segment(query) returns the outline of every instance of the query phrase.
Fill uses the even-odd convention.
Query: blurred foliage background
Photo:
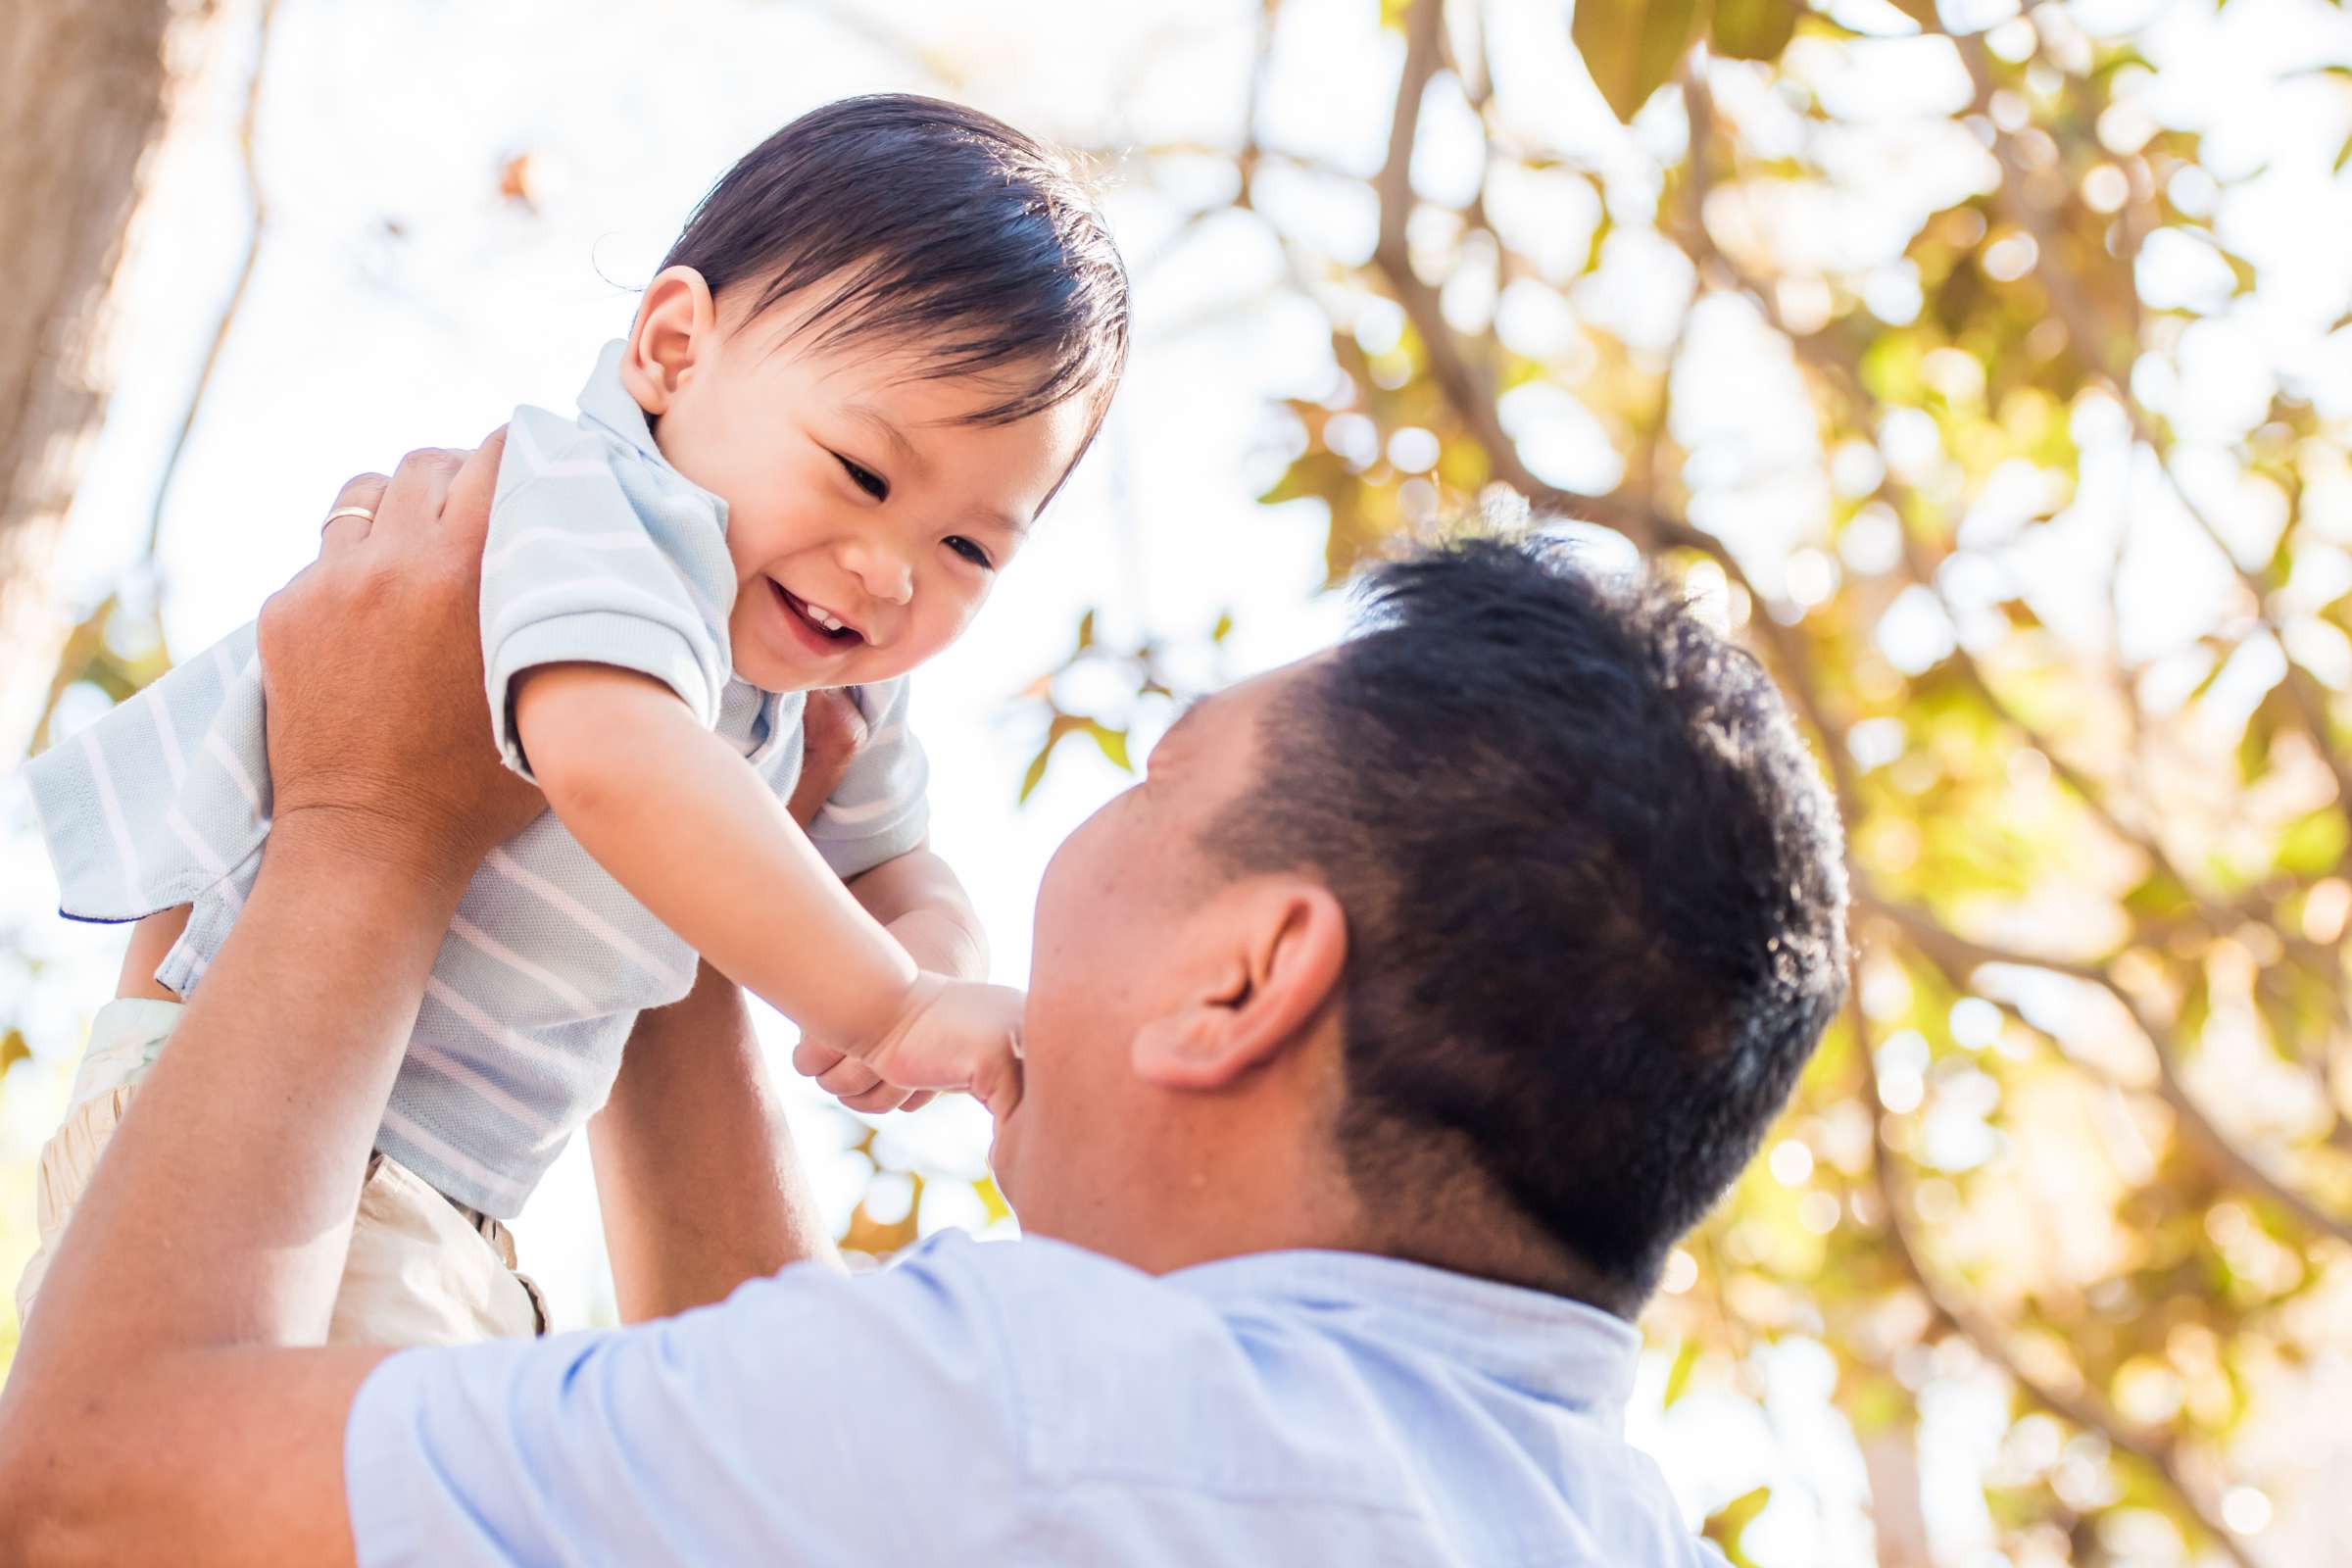
[[[1085,7],[718,4],[593,22],[700,40],[535,55],[532,7],[415,5],[401,24],[469,63],[357,132],[280,54],[396,75],[400,47],[331,7],[34,2],[33,12],[112,13],[150,111],[113,200],[25,342],[0,337],[0,382],[26,410],[0,470],[0,641],[9,746],[37,746],[168,667],[167,646],[231,626],[307,551],[313,497],[418,440],[459,441],[526,391],[560,405],[589,352],[537,316],[556,252],[569,270],[646,163],[672,217],[740,146],[808,102],[885,85],[963,96],[1092,155],[1138,280],[1142,339],[1122,405],[1015,599],[919,689],[953,729],[941,774],[978,803],[942,820],[1019,978],[1025,899],[1051,842],[1118,780],[1184,695],[1311,644],[1337,622],[1327,589],[1393,541],[1461,524],[1564,526],[1604,566],[1649,558],[1758,654],[1797,703],[1849,827],[1861,957],[1853,1001],[1747,1178],[1676,1257],[1653,1310],[1636,1426],[1709,1535],[1740,1565],[2321,1564],[2351,1535],[2352,1270],[2352,25],[2321,0],[1312,0]],[[29,1163],[105,980],[97,945],[43,923],[46,868],[17,820],[0,933],[0,1266],[29,1228]],[[877,1256],[941,1224],[1010,1228],[956,1106],[875,1126],[808,1101],[798,1120],[845,1236]],[[383,366],[322,320],[258,322],[304,266],[333,270],[436,348],[408,372],[415,406],[456,405],[416,439],[365,427]],[[266,465],[303,477],[265,546],[219,521],[261,512],[257,453],[189,471],[227,402],[267,422],[299,403],[345,434]],[[213,192],[207,282],[172,293],[185,254],[139,233],[177,176]],[[790,37],[822,63],[730,99],[726,64]],[[123,373],[129,327],[175,339],[167,396]],[[558,85],[619,122],[625,150],[545,121]],[[524,1252],[593,1231],[576,1189],[523,1228]],[[26,191],[59,199],[24,155],[0,192],[13,266]],[[466,379],[505,352],[548,369],[549,391]],[[262,396],[271,329],[312,379]],[[618,331],[627,298],[567,288],[564,301]],[[582,1240],[572,1320],[610,1310]],[[438,207],[385,172],[414,165],[459,191]],[[344,160],[330,175],[280,175],[271,150]],[[658,223],[609,270],[622,283],[668,235]],[[212,173],[173,175],[180,134],[211,148]],[[0,23],[0,82],[30,56]]]

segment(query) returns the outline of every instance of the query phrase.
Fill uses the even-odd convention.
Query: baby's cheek
[[[986,588],[976,592],[961,596],[956,602],[943,608],[941,623],[935,634],[935,653],[951,645],[967,630],[975,618],[986,597]]]

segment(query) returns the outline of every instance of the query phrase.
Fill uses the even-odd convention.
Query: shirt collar
[[[624,340],[612,340],[602,349],[596,368],[576,399],[581,416],[596,422],[656,463],[663,463],[645,413],[622,381],[619,368],[627,346]]]
[[[1316,1311],[1360,1317],[1371,1332],[1421,1347],[1551,1401],[1587,1409],[1616,1430],[1633,1387],[1642,1341],[1636,1326],[1601,1309],[1554,1295],[1383,1255],[1332,1250],[1288,1250],[1234,1256],[1166,1274],[1165,1282],[1222,1303],[1272,1299]]]

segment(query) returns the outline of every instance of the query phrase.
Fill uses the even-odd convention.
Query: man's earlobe
[[[1193,1004],[1180,1013],[1150,1019],[1136,1033],[1130,1049],[1136,1072],[1147,1081],[1163,1088],[1183,1090],[1214,1090],[1225,1086],[1247,1069],[1248,1062],[1238,1059],[1230,1049],[1227,1011],[1214,1004]]]
[[[716,321],[714,299],[703,275],[693,268],[674,266],[663,270],[646,288],[622,358],[621,372],[625,387],[650,416],[662,415],[715,341]]]

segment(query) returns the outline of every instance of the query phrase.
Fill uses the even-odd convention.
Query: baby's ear
[[[709,356],[716,338],[716,320],[713,297],[703,275],[693,268],[673,265],[659,273],[644,292],[620,368],[625,387],[650,416],[662,415],[694,372],[699,362]]]

